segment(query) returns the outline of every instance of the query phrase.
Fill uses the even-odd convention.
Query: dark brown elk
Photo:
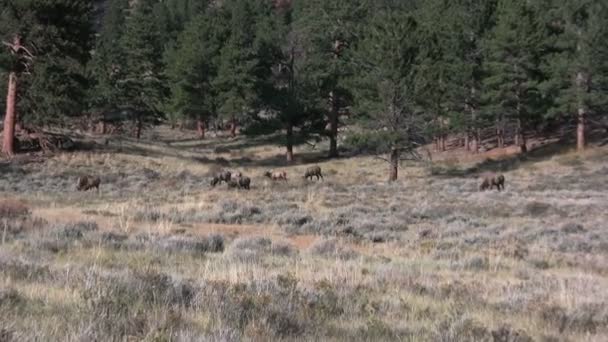
[[[490,190],[494,188],[495,186],[498,191],[504,190],[505,186],[505,179],[504,175],[500,174],[486,174],[488,175],[483,175],[481,179],[481,183],[479,187],[480,191],[484,191],[490,189]]]
[[[279,180],[287,181],[287,175],[286,171],[266,171],[264,174],[265,177],[269,178],[274,181]]]
[[[316,177],[317,180],[322,179],[324,179],[322,174],[321,172],[321,168],[318,166],[313,166],[306,169],[304,177],[306,179],[310,179],[311,181],[313,177]]]
[[[242,176],[238,178],[238,184],[240,188],[248,190],[250,189],[251,180],[249,177],[245,176]]]
[[[99,177],[94,177],[90,176],[86,175],[88,176],[83,176],[79,177],[78,181],[77,190],[80,191],[87,191],[95,187],[98,192],[101,181]]]
[[[212,178],[210,183],[213,187],[217,185],[223,183],[221,182],[229,183],[232,177],[232,175],[230,171],[223,171],[218,173]]]
[[[251,180],[249,177],[243,176],[241,174],[241,177],[235,178],[234,177],[230,180],[227,183],[228,188],[236,188],[249,190],[250,188]]]

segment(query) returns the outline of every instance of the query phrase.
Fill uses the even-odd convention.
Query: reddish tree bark
[[[141,118],[139,118],[137,119],[136,128],[136,139],[139,140],[140,140],[143,128],[143,123]]]
[[[581,107],[581,108],[578,109],[577,118],[577,150],[580,152],[584,151],[586,147],[586,133],[585,135],[586,127],[586,113],[585,109]]]
[[[586,147],[586,121],[587,111],[583,100],[579,97],[583,97],[580,94],[579,96],[577,115],[577,151],[582,152]],[[583,93],[587,91],[588,76],[582,72],[578,72],[576,78],[576,84],[579,92]]]
[[[293,146],[293,128],[291,124],[288,124],[286,131],[286,159],[288,163],[292,163],[294,159]]]
[[[9,82],[8,87],[6,109],[4,121],[3,142],[2,152],[8,156],[13,156],[15,152],[14,146],[15,138],[16,112],[17,77],[16,72],[11,72],[9,75]]]
[[[331,158],[337,158],[339,155],[337,143],[338,127],[339,118],[338,117],[338,106],[336,97],[334,92],[330,92],[330,106],[329,119],[328,117],[329,123],[329,137],[330,141],[329,156]]]
[[[232,117],[230,127],[230,133],[232,138],[234,138],[236,137],[236,133],[237,125],[236,118],[234,117]]]
[[[197,129],[198,135],[200,139],[205,139],[205,135],[206,129],[205,121],[201,119],[198,119],[197,122]]]
[[[398,178],[398,174],[399,162],[400,154],[398,149],[394,148],[391,150],[390,159],[390,166],[389,181],[392,182],[396,181]]]

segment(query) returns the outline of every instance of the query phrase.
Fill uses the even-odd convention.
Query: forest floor
[[[391,340],[422,341],[607,341],[608,331],[608,147],[594,147],[580,156],[570,152],[532,153],[526,159],[509,154],[488,161],[489,153],[463,159],[438,155],[433,165],[404,164],[398,183],[386,183],[387,165],[367,155],[333,160],[322,159],[322,151],[306,147],[296,148],[296,164],[285,165],[283,151],[272,138],[198,139],[188,133],[178,133],[163,127],[149,131],[144,140],[112,139],[109,145],[85,152],[61,153],[45,158],[20,158],[11,163],[0,161],[0,341],[133,340],[176,341],[303,340],[368,341]],[[225,185],[210,188],[209,177],[222,168],[239,171],[252,178],[252,190],[229,190]],[[478,192],[478,174],[487,171],[504,171],[507,191]],[[76,192],[76,177],[88,173],[102,177],[100,192]],[[322,166],[325,181],[304,181],[303,170],[313,164]],[[262,176],[266,169],[287,170],[289,181],[274,183]]]

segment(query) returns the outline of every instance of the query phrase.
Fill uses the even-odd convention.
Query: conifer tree
[[[542,85],[547,97],[554,99],[550,113],[553,117],[560,116],[574,119],[577,128],[576,138],[578,151],[582,151],[586,145],[587,122],[591,119],[600,115],[605,115],[608,101],[608,5],[605,1],[597,0],[584,0],[580,1],[548,1],[543,3],[544,7],[540,8],[546,15],[545,22],[552,33],[548,43],[550,52],[545,59],[546,70],[550,75],[549,79]]]
[[[124,70],[119,81],[121,93],[120,106],[132,113],[132,118],[135,124],[135,136],[139,139],[145,124],[161,116],[160,110],[162,102],[166,92],[165,81],[163,76],[162,47],[161,35],[154,14],[155,0],[139,0],[135,4],[126,20],[125,31],[120,42],[124,52],[125,60],[123,64]]]
[[[419,158],[416,148],[425,141],[426,121],[423,115],[416,111],[415,86],[415,63],[418,50],[418,44],[416,36],[417,26],[411,7],[411,2],[391,2],[383,7],[376,9],[374,17],[367,26],[357,50],[355,58],[359,71],[356,81],[356,109],[359,114],[367,117],[368,128],[373,129],[377,134],[382,136],[382,145],[378,147],[378,152],[388,153],[386,160],[390,165],[389,181],[397,180],[400,161],[405,158]]]
[[[487,76],[484,81],[486,91],[485,95],[487,113],[496,119],[497,126],[498,146],[503,147],[505,143],[504,128],[507,121],[515,122],[516,126],[515,141],[523,153],[527,152],[526,138],[525,134],[531,123],[539,114],[539,105],[540,99],[539,84],[542,80],[542,74],[540,68],[541,48],[545,32],[537,14],[526,0],[503,0],[498,2],[497,13],[497,24],[486,43],[486,66]]]
[[[348,83],[354,71],[348,57],[351,48],[355,46],[359,32],[365,26],[362,25],[373,2],[367,1],[332,0],[309,0],[295,2],[294,16],[295,24],[304,36],[302,43],[309,60],[307,71],[324,93],[327,103],[326,115],[328,123],[326,134],[330,140],[329,157],[338,157],[338,130],[340,123],[340,116],[347,113],[352,101],[351,89]]]
[[[204,138],[206,126],[206,122],[216,114],[219,101],[218,92],[214,85],[217,76],[220,53],[228,33],[220,11],[211,8],[190,21],[179,37],[176,49],[168,53],[167,75],[170,85],[170,95],[168,111],[177,114],[178,117],[196,120],[199,137]]]
[[[285,133],[284,145],[286,149],[286,160],[289,164],[294,161],[294,146],[296,142],[306,140],[323,132],[324,125],[323,108],[323,94],[319,92],[312,79],[306,71],[309,60],[303,50],[301,43],[302,36],[291,20],[291,6],[278,7],[269,18],[274,19],[269,21],[258,30],[258,39],[265,48],[260,49],[262,58],[265,62],[272,60],[270,82],[271,88],[263,93],[263,100],[271,111],[270,119],[263,122],[270,128],[275,127]]]
[[[119,82],[123,76],[124,70],[125,52],[121,43],[125,28],[125,19],[129,8],[129,4],[128,0],[110,0],[101,23],[101,29],[97,39],[93,57],[89,67],[94,84],[89,95],[92,108],[103,112],[119,109],[120,105],[118,100],[121,96],[122,92]]]
[[[230,33],[226,43],[222,48],[218,72],[214,85],[218,91],[219,101],[219,112],[231,121],[231,135],[236,137],[236,126],[239,119],[243,119],[254,110],[258,101],[256,71],[259,61],[254,48],[255,34],[255,24],[256,16],[255,9],[256,1],[244,0],[231,0],[224,3],[225,9],[229,13]]]
[[[6,108],[3,137],[3,154],[13,155],[15,151],[14,142],[15,124],[24,118],[17,118],[17,105],[21,114],[31,114],[38,123],[48,122],[68,114],[75,114],[80,111],[84,94],[82,89],[86,89],[87,85],[83,76],[83,66],[90,57],[90,44],[92,40],[92,6],[88,0],[1,0],[0,5],[0,68],[5,69],[8,79]]]

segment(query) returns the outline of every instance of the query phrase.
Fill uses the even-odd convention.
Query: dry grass
[[[298,177],[308,165],[283,166],[278,148],[262,140],[217,140],[162,143],[170,138],[170,131],[153,131],[155,143],[113,142],[117,152],[56,155],[43,163],[10,165],[0,180],[1,209],[7,228],[0,254],[0,340],[166,340],[187,341],[288,340],[529,341],[536,340],[603,341],[608,339],[608,232],[603,228],[608,216],[608,184],[604,183],[608,151],[596,148],[583,157],[568,155],[491,165],[506,170],[506,192],[477,192],[477,180],[466,172],[475,164],[452,161],[433,170],[412,165],[402,170],[402,180],[392,185],[384,182],[385,166],[365,156],[333,161],[317,160],[326,174],[326,182],[307,182]],[[228,190],[225,186],[209,188],[208,176],[221,168],[238,170],[253,178],[252,191]],[[101,194],[75,192],[75,177],[84,172],[100,174],[103,180]],[[267,182],[261,173],[272,166],[288,170],[288,184]],[[308,162],[315,151],[299,151]]]

